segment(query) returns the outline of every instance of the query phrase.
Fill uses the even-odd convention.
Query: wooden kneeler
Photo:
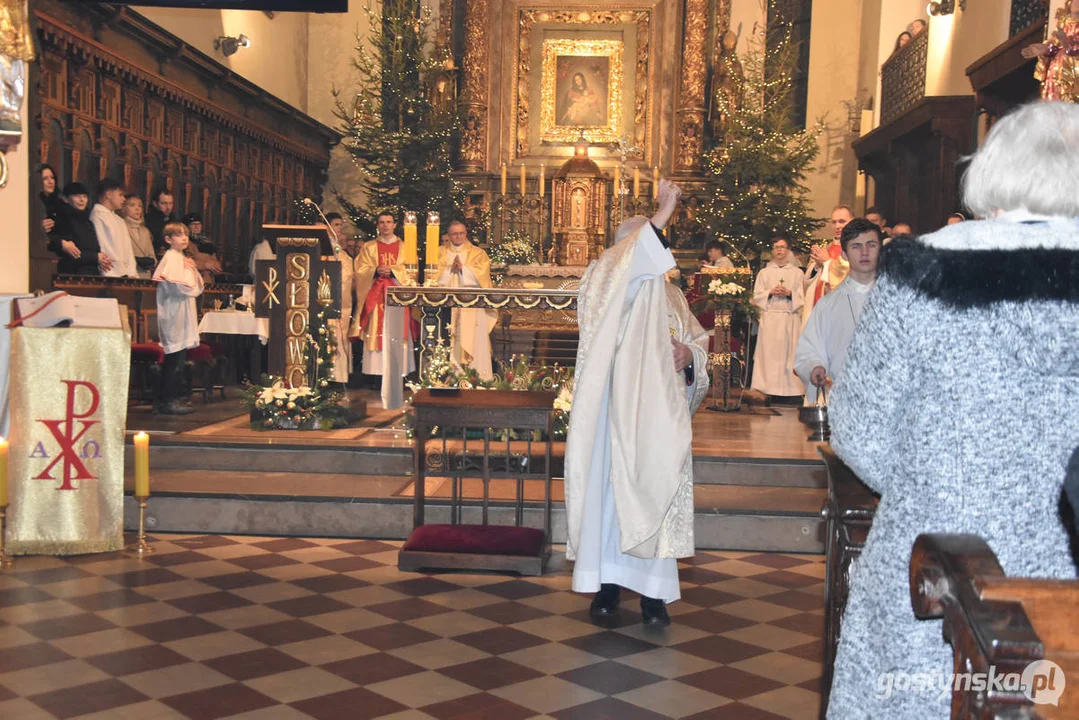
[[[398,568],[407,572],[422,569],[460,569],[509,571],[535,576],[542,574],[550,554],[552,431],[553,392],[530,392],[471,390],[437,391],[422,390],[411,400],[416,412],[414,455],[415,481],[414,506],[414,528],[398,556]],[[437,473],[451,478],[451,491],[448,523],[425,524],[426,477]],[[513,525],[488,524],[491,514],[506,515],[509,508],[491,505],[489,484],[492,479],[516,480],[516,497],[512,506]],[[542,528],[524,526],[524,489],[526,480],[541,480],[543,484]],[[478,523],[462,523],[464,478],[478,476],[482,481],[483,492]],[[433,429],[438,427],[438,438],[430,438]],[[542,434],[542,440],[532,439],[537,432]]]

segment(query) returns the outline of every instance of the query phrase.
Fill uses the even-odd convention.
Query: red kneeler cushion
[[[211,346],[205,343],[200,343],[198,346],[188,349],[187,354],[187,360],[194,362],[202,360],[210,360],[213,356]]]
[[[131,361],[136,362],[156,363],[159,364],[164,361],[164,353],[163,348],[159,343],[153,342],[147,343],[133,343],[131,346]]]
[[[430,524],[415,528],[402,549],[408,551],[481,554],[494,555],[538,556],[546,543],[542,529],[515,526]]]

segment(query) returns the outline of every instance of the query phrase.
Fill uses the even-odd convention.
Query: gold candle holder
[[[14,562],[13,558],[6,553],[6,522],[7,504],[0,507],[0,569],[5,568],[9,568],[13,566]]]
[[[153,549],[146,540],[145,527],[145,515],[147,503],[149,496],[136,496],[139,508],[139,514],[138,535],[135,543],[125,548],[125,554],[131,556],[140,558],[153,552]]]

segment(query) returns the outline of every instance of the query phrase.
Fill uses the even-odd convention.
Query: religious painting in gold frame
[[[622,135],[623,81],[624,47],[620,40],[545,39],[543,43],[541,89],[540,133],[544,142],[571,143],[583,136],[590,142],[616,142]]]

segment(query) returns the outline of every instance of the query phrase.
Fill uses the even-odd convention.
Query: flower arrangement
[[[308,368],[308,377],[315,378],[314,386],[290,387],[283,378],[263,374],[259,384],[247,382],[242,389],[244,401],[250,411],[252,430],[290,429],[311,430],[327,430],[350,425],[354,414],[347,408],[341,406],[342,394],[330,390],[330,379],[337,341],[322,308],[317,314],[304,348],[304,363]]]
[[[569,414],[572,404],[573,369],[556,364],[552,366],[531,366],[525,356],[513,355],[507,363],[499,363],[499,372],[484,381],[472,367],[457,368],[451,363],[449,347],[440,341],[432,350],[418,382],[408,383],[408,389],[414,393],[424,388],[449,388],[512,391],[557,391],[558,395],[554,402],[553,437],[557,440],[564,440],[568,429]],[[405,420],[408,427],[408,438],[412,437],[413,427],[411,416]]]
[[[694,305],[694,312],[698,313],[711,310],[716,311],[737,311],[749,316],[756,315],[756,309],[753,303],[752,273],[747,267],[729,269],[706,269],[705,274],[708,283],[703,287],[704,292]]]
[[[519,230],[511,230],[504,235],[500,243],[491,248],[489,254],[492,264],[515,265],[526,265],[535,264],[538,260],[537,252],[529,236]]]

